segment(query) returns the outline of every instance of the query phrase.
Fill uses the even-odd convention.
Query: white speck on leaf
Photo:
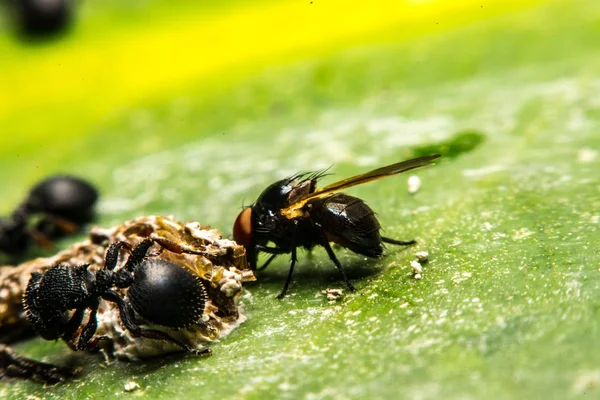
[[[415,254],[416,259],[421,263],[424,263],[428,261],[428,257],[429,255],[427,251],[420,251]]]
[[[130,392],[136,390],[140,388],[140,386],[137,382],[133,381],[129,381],[124,385],[124,389],[126,392]]]
[[[422,272],[422,268],[419,262],[415,260],[413,260],[410,265],[411,265],[412,268],[414,273],[417,274],[421,274]],[[416,274],[415,276],[415,279],[419,279],[421,278],[416,278]]]
[[[324,290],[321,292],[327,295],[327,300],[330,302],[334,302],[340,299],[343,294],[343,289],[336,288],[332,289],[328,288]]]
[[[411,175],[408,179],[408,191],[410,194],[414,194],[418,192],[418,191],[421,187],[422,182],[420,178],[419,177],[415,175]]]

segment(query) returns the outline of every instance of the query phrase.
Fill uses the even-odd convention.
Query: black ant
[[[70,176],[53,176],[39,183],[31,189],[27,197],[8,218],[0,219],[0,251],[13,256],[24,253],[33,241],[45,247],[51,247],[51,241],[78,230],[80,226],[91,221],[94,215],[93,209],[98,197],[98,192],[91,184],[81,179]]]
[[[23,301],[28,320],[39,335],[46,340],[54,340],[60,338],[71,344],[82,322],[85,310],[90,309],[87,323],[79,335],[75,350],[88,349],[95,344],[90,342],[97,328],[96,314],[101,299],[115,303],[118,307],[121,319],[124,325],[133,336],[169,341],[194,354],[206,353],[205,349],[200,352],[160,331],[140,328],[135,321],[135,313],[139,314],[143,319],[153,324],[165,326],[172,329],[180,329],[201,323],[206,299],[206,291],[199,278],[184,268],[169,261],[157,258],[146,258],[147,252],[154,242],[152,239],[145,239],[133,249],[126,263],[116,271],[120,250],[125,245],[122,241],[113,243],[106,252],[104,268],[96,272],[89,271],[89,263],[74,268],[58,264],[44,273],[34,272],[28,284]],[[127,301],[114,289],[127,289]],[[69,310],[75,311],[69,319]]]
[[[23,298],[23,303],[27,318],[35,331],[46,340],[62,339],[74,350],[96,350],[99,341],[107,338],[95,335],[98,326],[97,313],[101,299],[116,304],[122,323],[132,336],[167,341],[173,343],[189,353],[199,355],[211,353],[210,349],[196,349],[172,337],[168,333],[158,330],[141,328],[136,319],[137,315],[149,324],[162,326],[175,330],[201,324],[207,298],[206,290],[199,278],[181,266],[160,258],[146,258],[149,249],[155,242],[151,239],[145,239],[136,246],[123,266],[116,271],[120,250],[127,245],[123,242],[112,243],[105,255],[104,268],[95,272],[89,271],[89,264],[73,267],[59,264],[49,269],[45,273],[33,272]],[[22,372],[23,376],[36,373],[43,378],[42,371],[51,377],[45,381],[61,381],[66,375],[59,367],[39,365],[32,360],[25,359],[30,367]],[[118,293],[118,289],[127,289],[127,299]],[[83,324],[85,311],[89,309],[87,323]]]
[[[256,269],[258,253],[262,251],[271,255],[261,269],[266,267],[277,255],[291,253],[291,263],[287,279],[278,299],[283,298],[287,291],[297,259],[297,246],[310,250],[316,246],[323,246],[340,273],[350,291],[355,291],[354,286],[348,281],[344,269],[332,250],[330,242],[336,243],[364,256],[378,258],[383,255],[384,243],[399,245],[414,245],[414,240],[400,241],[379,235],[381,226],[371,208],[361,199],[337,192],[344,189],[415,169],[433,165],[429,162],[441,156],[433,155],[413,159],[381,168],[337,182],[320,189],[315,188],[318,180],[324,176],[324,172],[298,174],[273,183],[263,191],[254,204],[241,212],[234,223],[233,232],[234,239],[246,248],[248,261],[251,268]],[[268,242],[273,242],[275,247],[267,246]]]

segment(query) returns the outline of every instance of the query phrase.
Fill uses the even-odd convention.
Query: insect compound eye
[[[235,221],[233,228],[233,234],[234,240],[238,243],[242,245],[247,249],[249,249],[251,245],[252,233],[252,208],[248,207],[243,210],[238,216]]]
[[[199,278],[184,268],[168,261],[160,259],[147,259],[136,267],[134,281],[128,290],[128,298],[135,311],[148,321],[152,323],[176,329],[183,328],[199,323],[204,312],[206,300],[206,291]]]

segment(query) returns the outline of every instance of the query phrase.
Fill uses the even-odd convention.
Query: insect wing
[[[329,195],[335,192],[348,188],[384,178],[385,177],[433,165],[435,165],[429,162],[441,156],[437,155],[425,156],[401,162],[380,168],[374,170],[366,173],[342,180],[324,187],[315,191],[303,199],[289,206],[281,211],[281,214],[285,216],[289,219],[297,218],[303,214],[301,210],[308,201]]]

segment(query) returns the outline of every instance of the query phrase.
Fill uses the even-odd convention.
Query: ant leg
[[[0,377],[7,377],[29,379],[39,381],[50,384],[55,384],[67,379],[71,378],[75,375],[76,369],[65,367],[61,367],[16,355],[11,348],[3,344],[0,344]]]
[[[382,236],[381,238],[383,242],[391,244],[400,245],[411,245],[416,244],[416,240],[405,241],[401,241],[385,237]]]
[[[84,347],[83,349],[87,351],[100,351],[99,344],[102,340],[108,343],[107,350],[108,348],[108,354],[110,354],[114,352],[114,340],[108,336],[104,335],[100,335],[102,336],[96,336],[91,339]]]
[[[85,308],[78,308],[75,312],[67,324],[63,333],[62,338],[72,350],[76,351],[78,349],[71,343],[78,329],[81,325],[83,319],[84,313]]]
[[[105,260],[104,268],[110,270],[114,270],[118,262],[119,253],[124,244],[122,241],[118,241],[113,243],[112,243],[106,253]]]
[[[178,340],[173,338],[166,333],[161,331],[149,329],[144,329],[135,323],[134,312],[130,305],[126,303],[124,299],[115,292],[110,290],[101,295],[105,300],[113,302],[118,305],[121,320],[128,331],[135,337],[142,337],[151,339],[168,341],[177,345],[189,353],[197,355],[209,355],[213,352],[209,349],[205,349],[201,350],[195,349],[184,343]]]
[[[154,233],[150,235],[151,240],[159,244],[161,247],[160,251],[162,252],[163,249],[166,249],[171,252],[178,254],[186,254],[206,255],[206,251],[195,250],[189,246],[185,246],[175,241]]]
[[[132,251],[128,259],[123,268],[126,271],[133,272],[136,266],[143,261],[144,257],[145,258],[149,248],[154,244],[153,240],[149,239],[145,239],[137,245]]]
[[[321,226],[317,225],[318,229],[319,228],[322,239],[322,244],[325,248],[327,252],[329,257],[333,262],[338,270],[341,274],[343,279],[347,286],[350,291],[353,292],[356,290],[355,288],[349,281],[341,264],[337,258],[330,245],[327,239]]]
[[[90,345],[90,341],[95,333],[98,325],[97,320],[97,311],[99,304],[97,303],[90,307],[90,313],[89,317],[88,322],[83,329],[79,337],[79,340],[77,346],[77,350],[89,350],[94,347],[97,341],[93,341],[93,345]]]
[[[295,264],[297,261],[296,233],[297,229],[297,222],[295,222],[295,227],[292,232],[292,236],[291,241],[292,245],[291,250],[291,262],[289,271],[287,279],[281,292],[277,297],[279,299],[283,299],[287,292],[289,285],[291,281]]]
[[[186,254],[201,255],[206,256],[208,252],[205,250],[199,250],[190,245],[180,241],[179,242],[174,239],[170,239],[166,237],[159,235],[155,233],[150,234],[150,239],[159,244],[161,247],[158,254],[164,250],[162,249],[166,249],[171,252],[177,254]]]
[[[54,245],[53,243],[47,236],[40,232],[36,230],[31,229],[27,229],[27,234],[34,240],[37,245],[47,250],[49,250],[53,249]]]
[[[278,255],[278,254],[274,253],[276,254],[271,254],[271,255],[267,261],[259,268],[256,270],[260,271],[265,269]]]
[[[44,223],[53,225],[62,231],[61,234],[71,234],[77,232],[80,228],[82,226],[65,218],[45,212],[43,215],[43,218],[37,226],[38,229],[43,229],[43,225]],[[48,234],[52,235],[53,231]]]

